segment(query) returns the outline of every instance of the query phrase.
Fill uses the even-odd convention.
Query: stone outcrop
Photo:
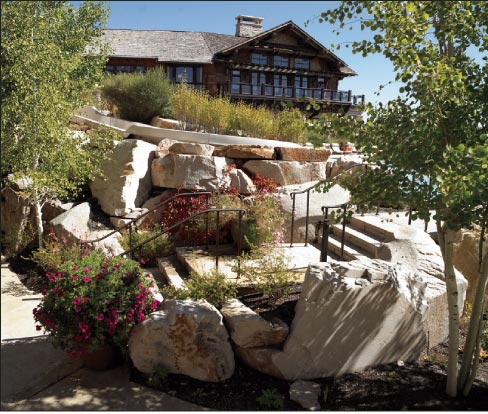
[[[93,196],[97,199],[103,211],[110,216],[123,216],[131,212],[131,208],[141,207],[144,202],[148,199],[151,189],[151,179],[150,168],[151,162],[154,156],[155,145],[149,144],[143,141],[132,139],[127,139],[120,142],[114,149],[110,159],[102,164],[102,171],[105,178],[100,177],[96,179],[89,185]]]
[[[333,151],[324,149],[295,148],[277,147],[275,148],[277,160],[290,161],[313,162],[323,162],[327,161]]]
[[[225,302],[221,310],[227,328],[234,343],[243,348],[263,346],[279,345],[284,342],[289,330],[288,326],[283,322],[276,318],[270,321],[265,320],[258,314],[238,300],[235,299]]]
[[[296,402],[301,405],[304,409],[312,411],[320,410],[321,408],[320,404],[318,400],[321,394],[321,389],[320,384],[313,382],[309,381],[297,380],[291,384],[290,389],[290,399]]]
[[[466,294],[466,300],[473,304],[479,277],[478,269],[479,257],[479,245],[478,245],[481,234],[481,230],[479,227],[475,227],[471,230],[462,229],[459,232],[457,239],[453,247],[453,264],[463,275],[468,280],[468,286]],[[485,241],[482,254],[485,255],[488,251],[488,241]],[[488,290],[485,290],[485,309],[488,309]]]
[[[226,157],[236,159],[274,159],[274,148],[272,147],[255,146],[235,145],[230,145],[216,148],[213,155],[216,156]]]
[[[175,140],[171,139],[163,139],[158,143],[154,153],[155,158],[163,157],[164,156],[170,153],[169,148],[173,145],[180,142],[180,141]]]
[[[315,223],[323,219],[322,206],[334,206],[343,204],[349,202],[350,196],[349,191],[336,184],[326,193],[319,192],[315,190],[311,190],[309,204],[309,228],[308,235],[309,241],[313,241],[315,237]],[[293,207],[291,193],[304,190],[313,186],[319,181],[314,181],[296,185],[285,186],[278,188],[276,196],[280,203],[285,214],[285,241],[291,241],[291,220]],[[306,219],[307,193],[295,195],[295,214],[294,237],[294,242],[305,242],[305,227]]]
[[[230,186],[236,188],[240,194],[244,194],[247,195],[255,192],[256,188],[254,184],[250,178],[241,169],[237,169],[233,168],[228,172],[230,179]]]
[[[179,122],[175,120],[161,118],[156,116],[150,121],[150,125],[153,126],[160,128],[171,129],[179,130],[180,129]]]
[[[243,165],[243,169],[253,175],[259,174],[259,175],[272,178],[278,186],[284,186],[294,184],[298,184],[318,180],[322,180],[326,178],[326,172],[325,163],[321,162],[309,162],[287,161],[252,160],[251,160],[247,162]]]
[[[426,347],[428,340],[431,347],[447,338],[447,308],[442,304],[446,302],[445,284],[437,278],[417,272],[408,266],[388,263],[380,260],[365,259],[361,261],[322,263],[309,266],[296,307],[294,320],[282,351],[268,347],[246,348],[235,349],[237,353],[247,364],[264,373],[289,380],[337,376],[349,372],[360,371],[372,366],[399,361],[406,361],[416,359]],[[430,330],[435,323],[440,326],[437,332]]]
[[[358,154],[350,154],[346,155],[343,155],[332,157],[327,161],[326,165],[326,169],[327,177],[335,177],[344,170],[356,164],[360,164],[364,162],[364,158]],[[346,174],[352,175],[356,174],[362,171],[363,167],[358,166],[349,170]]]
[[[64,237],[67,239],[68,244],[77,244],[81,241],[93,240],[104,236],[113,230],[100,229],[101,226],[93,220],[93,214],[89,203],[85,202],[80,204],[65,212],[49,222],[50,229],[55,232],[56,236],[60,239]],[[117,239],[117,234],[115,234],[95,244],[95,246],[100,248],[104,251],[116,255],[124,251]]]
[[[135,327],[129,342],[129,354],[136,368],[140,371],[149,375],[153,373],[156,367],[161,366],[173,373],[183,374],[202,381],[219,382],[230,378],[233,374],[235,365],[233,352],[228,339],[228,334],[223,324],[222,317],[215,307],[204,300],[167,300],[161,305],[160,310],[151,314],[145,321]]]

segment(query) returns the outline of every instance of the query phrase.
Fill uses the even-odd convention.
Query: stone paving
[[[134,383],[129,380],[129,371],[127,365],[104,371],[94,371],[82,368],[80,361],[69,358],[63,351],[54,349],[47,337],[35,329],[35,324],[32,314],[33,308],[39,303],[41,296],[27,289],[10,269],[2,256],[1,273],[1,411],[11,410],[30,411],[150,411],[184,411],[205,410],[205,408],[183,401],[161,392]]]

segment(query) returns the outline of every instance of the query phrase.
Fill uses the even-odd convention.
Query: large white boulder
[[[228,173],[230,180],[230,186],[236,188],[239,193],[247,195],[255,192],[256,188],[250,177],[246,174],[240,169],[232,168]]]
[[[215,148],[214,146],[206,144],[181,142],[177,142],[172,145],[168,148],[169,153],[178,154],[196,155],[203,156],[212,156]]]
[[[148,199],[152,187],[151,180],[150,167],[156,146],[140,140],[132,139],[127,139],[122,141],[115,147],[111,156],[110,160],[104,162],[102,166],[102,171],[105,177],[98,177],[89,185],[93,196],[97,199],[103,211],[111,216],[123,216],[131,212],[131,209],[139,207]]]
[[[344,155],[332,156],[327,160],[326,165],[326,169],[327,177],[334,177],[341,173],[344,170],[356,164],[364,163],[364,157],[359,154],[346,154]],[[353,175],[357,174],[362,171],[363,167],[359,166],[350,169],[347,173],[349,175]]]
[[[78,244],[82,241],[88,241],[100,238],[112,232],[112,230],[102,229],[100,224],[93,220],[93,215],[89,202],[84,202],[74,207],[53,219],[49,222],[49,226],[59,239],[66,238],[69,244]],[[109,254],[117,255],[124,251],[118,240],[119,233],[116,233],[103,240],[93,244],[97,247]]]
[[[151,168],[152,183],[154,187],[171,188],[180,188],[192,190],[206,190],[208,191],[217,190],[222,183],[227,167],[231,160],[221,157],[191,155],[179,154],[170,154],[153,160]]]
[[[442,304],[446,299],[445,284],[437,278],[416,272],[410,267],[398,264],[393,265],[377,259],[364,259],[360,261],[323,263],[310,265],[307,271],[291,328],[282,350],[262,347],[236,350],[243,360],[257,370],[288,380],[338,376],[348,372],[360,371],[375,365],[416,359],[428,344],[432,347],[447,338],[447,329],[443,329],[448,318],[447,310]],[[436,323],[440,326],[437,332],[430,331]]]
[[[308,182],[316,180],[321,180],[326,178],[326,167],[324,162],[310,162],[288,161],[256,160],[250,160],[244,164],[242,168],[252,176],[258,174],[262,176],[272,178],[278,186],[283,186]]]
[[[163,303],[160,311],[152,313],[145,321],[135,327],[129,342],[129,354],[136,368],[143,373],[151,375],[158,366],[166,368],[169,372],[186,375],[199,380],[214,382],[224,381],[232,376],[235,368],[234,355],[229,340],[227,331],[222,320],[222,316],[215,307],[204,300],[168,300]]]
[[[238,300],[233,299],[226,302],[222,307],[221,312],[232,339],[234,343],[241,347],[246,348],[264,346],[279,345],[284,342],[289,331],[288,326],[282,321],[277,318],[271,321],[267,321],[258,314]]]

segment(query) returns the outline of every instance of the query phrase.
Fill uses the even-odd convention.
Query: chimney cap
[[[238,21],[245,21],[252,22],[256,24],[261,24],[264,19],[265,18],[252,16],[246,15],[240,15],[236,17],[237,22]]]

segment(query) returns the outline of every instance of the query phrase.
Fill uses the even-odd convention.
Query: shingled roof
[[[225,49],[249,39],[247,38],[213,33],[180,31],[146,30],[106,29],[104,32],[104,40],[108,42],[112,48],[111,56],[116,57],[155,58],[161,62],[211,63],[214,54],[220,50]]]

